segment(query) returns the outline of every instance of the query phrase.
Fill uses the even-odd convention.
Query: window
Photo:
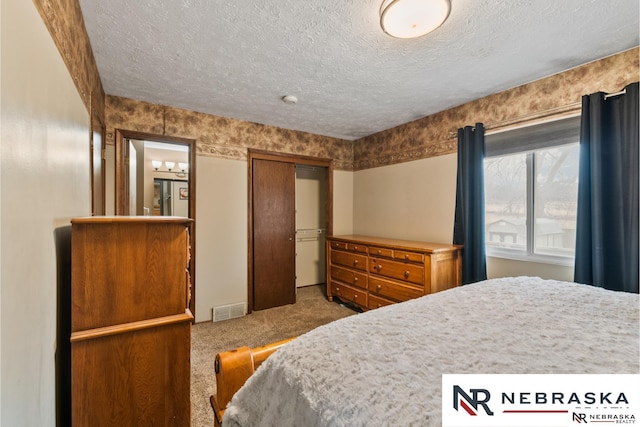
[[[579,151],[579,116],[543,124],[492,134],[486,136],[486,153],[484,165],[485,177],[485,235],[488,255],[492,256],[559,263],[571,263],[574,254],[577,199]]]

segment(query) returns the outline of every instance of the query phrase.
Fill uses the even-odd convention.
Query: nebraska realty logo
[[[603,424],[635,424],[640,414],[640,375],[453,375],[445,374],[442,378],[442,407],[443,427],[484,426],[488,427],[511,426],[568,426],[593,423]]]

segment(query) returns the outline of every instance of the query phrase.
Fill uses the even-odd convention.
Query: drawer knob
[[[382,267],[383,266],[379,264],[377,267],[377,270],[380,271]]]
[[[354,265],[357,265],[358,264],[358,260],[354,260]]]
[[[409,255],[407,254],[405,254],[404,257],[405,260],[409,260]]]
[[[410,273],[408,272],[410,271],[404,271],[404,277],[407,278],[408,278]]]
[[[354,297],[356,300],[358,298],[358,294],[355,294]]]
[[[376,285],[376,290],[379,291],[381,290],[381,285],[377,284],[379,285]]]
[[[381,255],[380,254],[382,253],[381,250],[377,250],[377,254]]]
[[[357,246],[356,246],[354,246],[354,250],[356,250],[357,252],[358,248]]]
[[[356,282],[358,281],[358,277],[354,277],[353,281],[354,279],[354,282]]]

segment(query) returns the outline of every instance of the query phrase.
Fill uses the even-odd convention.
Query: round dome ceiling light
[[[296,104],[298,100],[297,97],[290,95],[286,95],[281,98],[284,103],[292,105],[292,104]]]
[[[384,0],[381,6],[380,13],[380,23],[383,30],[391,36],[398,38],[413,38],[422,36],[436,29],[446,20],[450,13],[451,5],[449,0]]]

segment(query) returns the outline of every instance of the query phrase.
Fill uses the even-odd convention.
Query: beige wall
[[[434,242],[451,243],[452,238],[457,162],[457,155],[449,154],[405,163],[354,172],[354,233],[361,234],[415,240],[424,240]]]
[[[247,186],[248,174],[246,161],[229,160],[198,156],[196,160],[197,181],[196,188],[196,216],[197,220],[196,231],[197,252],[196,259],[196,321],[211,320],[211,307],[247,301],[247,255],[248,247]]]
[[[2,0],[1,33],[1,96],[0,217],[1,249],[0,253],[1,373],[1,425],[6,426],[55,426],[55,407],[56,298],[57,282],[55,237],[68,232],[69,218],[90,215],[89,137],[90,133],[88,112],[60,55],[32,2],[20,0]]]
[[[353,234],[354,216],[354,212],[353,208],[354,202],[354,176],[353,172],[334,170],[333,181],[333,235],[349,234]]]
[[[573,281],[574,274],[573,270],[573,266],[556,265],[552,264],[546,264],[535,262],[528,262],[501,258],[487,257],[487,274],[489,278],[517,276],[537,276],[546,279],[551,279],[569,281]]]

